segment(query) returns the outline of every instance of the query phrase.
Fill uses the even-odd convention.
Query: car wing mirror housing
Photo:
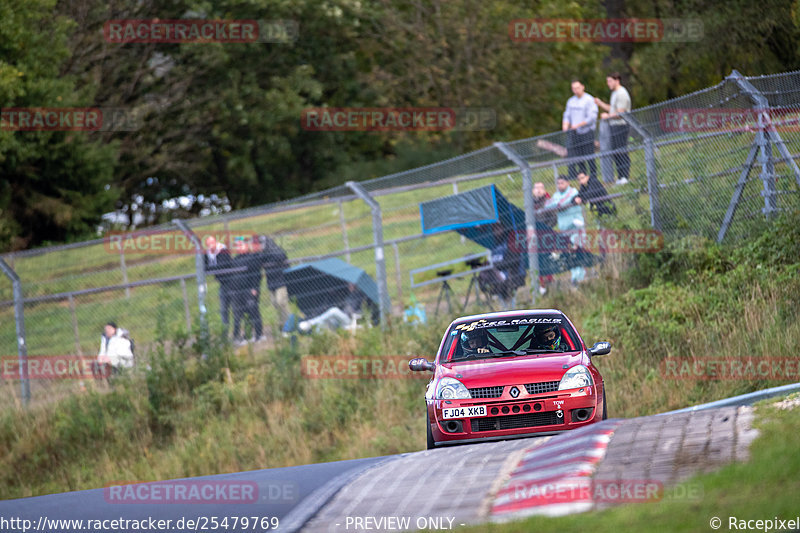
[[[596,343],[590,348],[589,352],[592,356],[603,355],[608,354],[611,350],[611,343],[606,341],[601,341]]]
[[[435,368],[435,364],[426,360],[426,359],[421,357],[409,360],[409,367],[411,371],[433,371]]]

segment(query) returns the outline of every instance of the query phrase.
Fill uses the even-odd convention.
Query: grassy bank
[[[395,324],[383,335],[378,329],[363,330],[355,337],[329,334],[301,339],[300,346],[282,345],[273,351],[233,353],[228,346],[214,342],[200,348],[177,334],[169,344],[162,344],[150,362],[152,370],[120,380],[111,390],[93,390],[25,411],[8,410],[0,414],[0,449],[7,450],[0,459],[0,498],[4,499],[103,486],[111,481],[163,479],[354,458],[418,450],[424,448],[423,379],[345,380],[307,379],[300,373],[300,355],[424,355],[432,358],[449,317],[443,317],[417,329]],[[797,216],[778,221],[758,239],[738,248],[721,247],[696,239],[682,240],[657,254],[633,257],[627,270],[606,269],[580,292],[555,292],[537,302],[538,306],[561,308],[573,319],[587,343],[610,339],[614,347],[611,354],[595,360],[607,383],[610,417],[627,417],[663,411],[782,383],[759,380],[695,381],[665,379],[660,364],[665,357],[711,358],[757,356],[791,356],[800,339],[800,224]]]

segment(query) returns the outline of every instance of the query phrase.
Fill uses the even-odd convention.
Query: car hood
[[[437,377],[452,377],[458,379],[468,388],[512,384],[520,384],[560,380],[567,369],[578,364],[588,364],[588,359],[580,352],[569,352],[553,354],[535,354],[523,356],[462,361],[437,365]]]

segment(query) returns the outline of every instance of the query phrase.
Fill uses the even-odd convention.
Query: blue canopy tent
[[[420,203],[420,214],[423,234],[430,234],[452,230],[490,250],[499,245],[499,239],[507,240],[509,253],[519,254],[519,267],[523,277],[528,268],[528,259],[524,211],[509,201],[492,184],[465,192],[426,202]],[[568,252],[561,251],[554,256],[549,249],[538,251],[539,271],[541,275],[557,274],[575,266],[591,266],[595,261],[595,257],[586,251]],[[538,235],[552,234],[554,230],[542,222],[536,222],[536,230]]]
[[[365,302],[371,313],[373,323],[377,322],[379,316],[378,307],[378,290],[375,281],[363,270],[336,258],[329,258],[312,262],[299,264],[284,270],[284,274],[288,293],[296,302],[301,311],[308,317],[316,316],[332,306],[342,306],[348,298],[350,283],[363,295]]]

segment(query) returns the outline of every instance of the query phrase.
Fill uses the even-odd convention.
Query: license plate
[[[443,419],[461,418],[478,417],[482,417],[486,416],[486,408],[485,404],[480,406],[473,406],[453,408],[443,408]]]

